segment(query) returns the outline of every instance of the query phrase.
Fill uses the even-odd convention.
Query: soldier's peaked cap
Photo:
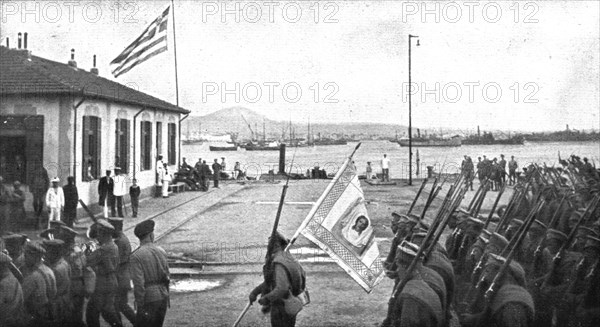
[[[139,223],[135,226],[134,231],[135,236],[141,239],[142,238],[150,233],[154,231],[155,223],[153,220],[146,220]]]
[[[502,235],[498,233],[495,232],[490,235],[488,245],[493,246],[494,246],[500,249],[504,249],[509,243],[509,241]]]
[[[564,233],[558,230],[554,229],[548,229],[546,233],[546,238],[549,239],[555,239],[561,242],[565,242],[567,240],[568,236]]]
[[[107,230],[114,231],[115,228],[110,223],[103,219],[99,219],[96,224],[99,229],[103,229]]]
[[[584,248],[593,248],[597,250],[600,250],[600,238],[596,237],[593,237],[588,235],[587,238]]]
[[[54,239],[50,240],[44,240],[42,241],[42,245],[44,246],[47,251],[56,250],[60,249],[64,244],[64,241],[63,241],[59,239]]]
[[[71,228],[67,226],[65,226],[61,228],[61,232],[60,237],[64,241],[66,239],[74,239],[78,234],[78,232]]]
[[[588,236],[589,235],[594,237],[598,237],[598,233],[594,230],[591,228],[583,226],[579,226],[577,230],[576,235],[577,238],[584,238]]]
[[[26,253],[42,255],[46,253],[46,251],[42,245],[38,242],[34,241],[30,241],[32,242],[28,242],[25,247],[25,251]]]
[[[48,240],[53,239],[58,236],[59,233],[57,233],[56,229],[52,228],[48,229],[47,229],[41,232],[39,235],[40,238]]]
[[[108,222],[114,226],[117,225],[122,225],[123,223],[123,218],[111,217],[109,219],[108,217]]]
[[[18,245],[22,245],[26,242],[27,238],[27,236],[22,234],[10,234],[2,237],[6,245],[10,245],[14,246]]]
[[[513,219],[510,221],[510,225],[518,227],[522,226],[524,222],[522,220],[518,219]]]
[[[530,230],[537,231],[547,230],[547,225],[541,221],[537,219],[535,219],[532,224],[530,228]]]

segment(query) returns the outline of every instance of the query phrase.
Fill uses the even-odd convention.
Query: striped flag
[[[374,239],[374,230],[365,205],[363,192],[360,184],[355,166],[351,162],[351,158],[347,158],[343,165],[309,213],[299,229],[300,233],[322,249],[362,287],[369,294],[382,279],[384,272],[377,243]]]
[[[110,63],[112,74],[117,77],[129,71],[138,65],[151,58],[167,50],[167,30],[168,18],[170,6],[164,10],[162,14],[155,19],[136,40],[131,43],[125,50]]]

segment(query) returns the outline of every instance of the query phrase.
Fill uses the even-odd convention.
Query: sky
[[[492,1],[488,2],[354,1],[254,1],[176,1],[174,7],[180,105],[198,116],[233,106],[245,107],[276,120],[323,122],[365,122],[408,125],[410,89],[413,126],[423,128],[454,128],[474,131],[478,125],[483,129],[529,131],[563,130],[566,124],[575,129],[600,130],[600,1]],[[100,74],[172,103],[176,103],[175,86],[173,16],[169,17],[169,51],[156,56],[116,79],[110,73],[109,63],[147,27],[172,2],[168,1],[71,1],[2,1],[0,37],[4,46],[6,37],[10,37],[10,47],[16,47],[17,32],[28,32],[28,48],[35,55],[66,63],[74,47],[79,68],[91,69],[93,54],[97,55]],[[408,84],[409,34],[419,36],[411,40],[411,89]]]

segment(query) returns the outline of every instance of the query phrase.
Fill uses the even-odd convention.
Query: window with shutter
[[[170,165],[175,165],[177,160],[176,157],[177,157],[176,152],[176,124],[174,123],[169,123],[168,126],[168,161]]]
[[[115,161],[115,165],[120,167],[123,173],[129,173],[130,141],[130,121],[126,119],[116,119],[116,125],[115,152],[116,156]]]
[[[152,148],[152,123],[147,121],[142,121],[141,124],[141,170],[150,170],[152,166],[151,150]]]
[[[162,155],[162,122],[156,122],[156,153],[157,157],[160,155]]]
[[[100,159],[101,147],[101,120],[99,117],[91,116],[83,116],[82,131],[82,159],[84,164],[82,166],[82,176],[84,181],[89,181],[100,178],[100,167],[101,163]]]

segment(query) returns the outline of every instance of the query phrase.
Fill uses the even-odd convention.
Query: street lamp
[[[410,92],[412,86],[411,81],[411,44],[412,46],[411,39],[413,38],[417,38],[417,46],[420,46],[418,36],[413,35],[409,34],[408,37],[408,76],[409,90],[408,88],[409,94],[409,124],[408,128],[409,144],[409,177],[408,186],[412,185],[412,126],[412,118],[411,97],[411,90]]]

